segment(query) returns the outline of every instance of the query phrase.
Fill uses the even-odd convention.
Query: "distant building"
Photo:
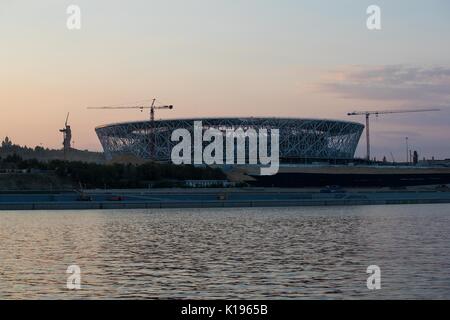
[[[234,185],[233,183],[226,180],[185,180],[184,183],[186,187],[201,187],[199,188],[206,187],[229,187]]]
[[[4,140],[3,142],[2,140],[2,148],[7,149],[11,148],[13,144],[12,143],[12,142],[7,135]]]
[[[133,156],[144,161],[150,160],[159,161],[171,161],[172,148],[178,143],[171,140],[171,136],[174,130],[182,128],[194,135],[194,121],[202,121],[203,128],[213,128],[219,130],[225,138],[228,129],[234,130],[239,129],[253,129],[257,131],[264,129],[279,129],[279,155],[281,163],[303,163],[307,160],[314,161],[326,161],[349,160],[353,159],[357,145],[364,128],[362,124],[353,122],[336,120],[305,119],[299,118],[245,117],[243,118],[200,118],[129,122],[99,126],[95,130],[104,150],[106,159],[111,160],[125,156]],[[245,150],[248,155],[248,143]]]
[[[20,169],[4,168],[0,168],[0,174],[24,174],[28,173],[27,169]]]

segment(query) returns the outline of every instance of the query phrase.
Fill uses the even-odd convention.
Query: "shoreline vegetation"
[[[10,155],[0,161],[0,190],[37,190],[80,189],[112,189],[145,188],[182,187],[185,180],[226,180],[225,174],[219,168],[201,167],[196,167],[189,165],[178,165],[150,162],[139,164],[123,164],[119,163],[111,164],[104,164],[75,161],[52,160],[47,162],[42,162],[35,159],[24,160],[17,155]]]
[[[191,165],[176,165],[168,163],[146,162],[138,162],[133,159],[124,158],[116,163],[107,163],[104,158],[103,153],[71,149],[64,160],[64,151],[47,149],[38,146],[34,148],[23,147],[13,143],[7,136],[2,142],[0,148],[0,191],[56,190],[108,189],[115,188],[125,189],[132,188],[164,188],[183,187],[188,180],[226,181],[226,176],[220,168],[198,167]]]
[[[13,142],[9,137],[5,137],[1,143],[0,148],[0,158],[4,159],[10,156],[17,156],[25,160],[35,159],[41,162],[47,162],[53,160],[62,160],[66,158],[69,161],[75,161],[99,163],[105,163],[104,153],[100,152],[96,152],[71,148],[65,156],[63,149],[51,149],[41,146],[37,146],[33,148],[25,146],[21,146],[13,143]]]

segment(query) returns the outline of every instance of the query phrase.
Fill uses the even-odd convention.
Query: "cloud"
[[[346,99],[354,99],[374,101],[388,101],[404,103],[409,105],[422,106],[437,106],[450,104],[450,67],[439,66],[431,67],[420,67],[400,65],[391,65],[387,66],[367,67],[348,67],[335,71],[329,73],[319,86],[321,90],[335,94]]]

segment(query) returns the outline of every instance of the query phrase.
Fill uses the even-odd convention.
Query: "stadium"
[[[192,133],[194,128],[194,121],[202,121],[203,129],[214,128],[224,133],[228,129],[253,129],[257,130],[264,129],[279,129],[279,155],[281,163],[303,163],[307,161],[333,161],[353,159],[358,142],[364,129],[364,125],[354,122],[334,120],[328,120],[293,118],[278,118],[249,117],[245,118],[196,118],[130,122],[105,125],[97,127],[95,130],[104,150],[106,159],[113,160],[122,157],[131,156],[141,160],[170,161],[172,148],[179,142],[171,142],[172,131],[183,128]]]

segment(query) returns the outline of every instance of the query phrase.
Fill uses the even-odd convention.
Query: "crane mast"
[[[416,109],[412,110],[393,110],[371,111],[357,111],[351,112],[346,115],[351,116],[353,116],[364,115],[366,120],[366,146],[367,150],[366,157],[367,161],[370,161],[370,156],[371,158],[370,151],[370,116],[373,115],[387,114],[406,113],[421,112],[425,112],[440,111],[440,109]]]

